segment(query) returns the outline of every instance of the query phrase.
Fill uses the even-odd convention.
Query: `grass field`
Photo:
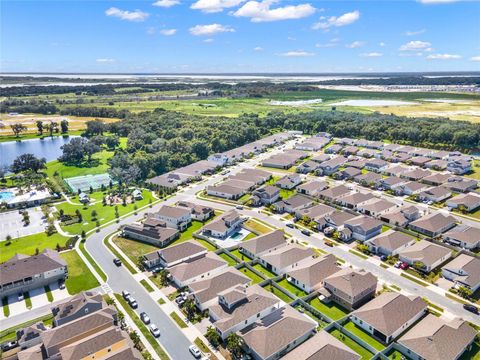
[[[66,252],[61,253],[60,256],[67,262],[69,276],[65,282],[65,284],[70,295],[76,294],[82,291],[88,290],[99,286],[99,283],[82,260],[75,250],[71,250]]]
[[[260,234],[264,234],[273,231],[273,229],[265,225],[257,220],[250,219],[245,222],[245,224],[246,226],[252,229]]]
[[[0,262],[4,262],[16,254],[34,255],[36,252],[36,248],[40,252],[47,248],[51,249],[55,249],[58,243],[61,246],[65,246],[66,242],[69,238],[64,237],[57,233],[55,233],[48,237],[46,233],[39,233],[11,240],[10,245],[5,245],[8,243],[4,241],[0,243]]]
[[[226,261],[227,261],[228,265],[229,266],[233,266],[237,264],[238,263],[236,259],[233,258],[226,253],[221,253],[219,256]]]
[[[275,274],[264,267],[259,263],[258,263],[254,265],[253,268],[258,271],[264,275],[269,278],[272,278],[276,276]]]
[[[115,236],[112,240],[114,244],[118,246],[128,257],[132,262],[137,263],[140,256],[158,250],[159,248],[155,246],[142,242],[124,238],[119,236]]]
[[[361,360],[365,360],[370,359],[372,358],[374,354],[369,351],[356,342],[352,339],[348,337],[343,334],[337,329],[332,329],[329,333],[341,341],[347,346],[361,356]]]
[[[288,280],[284,279],[280,280],[282,281],[277,282],[277,284],[288,291],[292,294],[298,297],[303,297],[307,295],[307,293],[299,288],[290,283]]]
[[[180,328],[187,328],[187,325],[180,317],[176,312],[172,312],[171,311],[170,316],[177,324]]]
[[[249,257],[242,253],[237,249],[230,251],[230,253],[243,262],[245,261],[247,262],[251,260]]]
[[[379,351],[382,351],[385,347],[383,344],[375,339],[369,334],[362,329],[356,326],[353,322],[349,321],[347,323],[343,325],[343,327],[352,333]]]
[[[331,319],[336,321],[342,318],[348,314],[347,310],[342,308],[338,305],[336,305],[333,301],[328,304],[322,302],[316,297],[309,302],[310,305]]]
[[[264,279],[246,267],[242,267],[238,270],[240,271],[245,275],[251,279],[252,279],[253,284],[256,284],[260,282],[264,281]]]
[[[272,293],[286,303],[289,303],[293,301],[294,299],[289,296],[282,291],[276,288],[272,285],[266,285],[264,288]]]

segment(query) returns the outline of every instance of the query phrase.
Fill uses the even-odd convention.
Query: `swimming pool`
[[[0,202],[7,201],[15,197],[14,193],[11,191],[0,191]]]
[[[237,232],[233,234],[229,237],[234,240],[235,240],[239,239],[243,237],[243,234],[241,232]]]

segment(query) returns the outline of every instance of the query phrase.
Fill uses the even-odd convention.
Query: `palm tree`
[[[191,321],[194,317],[196,309],[196,306],[193,300],[193,299],[190,298],[186,300],[184,304],[185,312],[186,310],[188,320]]]
[[[220,344],[221,338],[220,336],[213,326],[209,326],[205,335],[205,337],[215,348]]]
[[[140,346],[141,341],[139,336],[136,331],[132,331],[129,335],[134,345],[134,347],[138,349],[139,344]]]
[[[227,343],[226,348],[231,352],[234,357],[239,357],[241,353],[242,345],[242,338],[237,334],[233,332],[229,335],[228,335],[226,343]]]

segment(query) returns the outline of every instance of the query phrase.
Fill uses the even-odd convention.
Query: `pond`
[[[69,142],[74,136],[56,136],[40,139],[29,139],[18,141],[0,142],[0,167],[8,166],[12,165],[14,159],[20,155],[27,153],[33,154],[38,158],[45,158],[47,162],[57,159],[62,153],[61,146]]]

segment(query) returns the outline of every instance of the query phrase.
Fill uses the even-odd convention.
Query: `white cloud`
[[[432,54],[427,56],[427,59],[432,60],[449,60],[460,59],[461,57],[460,55],[454,54]]]
[[[359,55],[362,57],[379,57],[383,56],[383,54],[379,52],[372,52],[368,53],[363,53]]]
[[[478,56],[474,56],[470,58],[470,61],[480,62],[480,55]]]
[[[270,6],[275,2],[270,0],[265,0],[260,2],[256,1],[249,1],[232,14],[235,16],[240,17],[246,17],[250,18],[252,22],[263,22],[305,18],[311,15],[317,10],[312,5],[307,3],[296,5],[290,5],[271,9]]]
[[[197,25],[193,27],[192,26],[189,30],[192,35],[199,36],[209,36],[214,35],[218,33],[232,32],[236,31],[231,27],[227,25],[227,26],[216,23],[212,24],[206,25]]]
[[[176,0],[156,0],[152,5],[154,6],[168,8],[180,4],[180,1]]]
[[[108,64],[115,63],[116,61],[115,59],[109,58],[100,58],[96,59],[96,61],[98,64]]]
[[[380,42],[379,45],[380,47],[384,47],[387,45],[383,42]]]
[[[423,4],[436,4],[447,3],[451,3],[461,1],[459,0],[416,0],[419,2]]]
[[[360,12],[357,10],[344,14],[338,17],[334,16],[327,18],[322,17],[320,22],[313,24],[312,28],[316,30],[321,29],[327,30],[331,27],[340,27],[348,25],[353,23],[357,21],[360,17]]]
[[[206,38],[208,39],[204,39],[203,42],[206,43],[210,43],[214,42],[214,39],[212,38]]]
[[[260,52],[264,50],[262,47],[258,46],[253,49],[253,50],[257,52]]]
[[[297,50],[295,51],[290,51],[278,54],[279,56],[288,57],[306,57],[313,56],[316,54],[309,52],[307,52],[303,50]]]
[[[191,9],[200,10],[206,13],[211,13],[220,12],[224,10],[225,8],[229,8],[237,6],[244,2],[246,0],[198,0],[190,6]]]
[[[401,51],[432,51],[431,47],[431,43],[423,41],[417,41],[411,41],[403,45],[398,49]]]
[[[116,17],[121,19],[122,20],[137,22],[141,22],[148,18],[149,14],[145,12],[139,11],[141,10],[130,11],[122,10],[115,7],[111,7],[104,12],[108,16]]]
[[[410,31],[406,31],[404,34],[404,35],[409,36],[413,36],[422,34],[426,32],[426,29],[419,29],[421,30]]]
[[[178,29],[163,29],[159,31],[160,34],[166,36],[172,36],[176,34],[177,30]]]
[[[358,48],[362,47],[365,43],[361,41],[352,41],[354,42],[345,45],[345,47],[350,48]]]

